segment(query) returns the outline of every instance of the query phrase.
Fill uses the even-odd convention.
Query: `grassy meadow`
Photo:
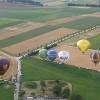
[[[80,95],[85,99],[83,100],[99,100],[100,98],[100,94],[99,96],[100,90],[100,73],[98,72],[82,69],[79,69],[73,66],[67,65],[60,65],[55,63],[44,61],[38,60],[40,59],[31,58],[27,58],[22,60],[22,68],[23,78],[22,76],[23,81],[28,81],[35,80],[33,81],[40,80],[58,80],[56,79],[67,81],[72,83],[73,87],[73,92]]]
[[[91,44],[91,48],[95,49],[100,50],[100,34],[94,37],[89,39],[89,40]]]
[[[13,100],[14,96],[13,93],[14,95],[14,88],[11,84],[10,87],[7,88],[1,85],[0,88],[0,100]]]

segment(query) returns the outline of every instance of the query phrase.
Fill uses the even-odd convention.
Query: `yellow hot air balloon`
[[[77,46],[83,54],[90,46],[90,42],[88,40],[82,39],[83,40],[79,40],[77,43]]]

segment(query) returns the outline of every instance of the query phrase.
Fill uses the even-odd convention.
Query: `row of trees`
[[[91,7],[100,7],[100,4],[80,4],[72,3],[68,3],[68,6],[78,6]]]
[[[20,3],[33,5],[43,6],[44,5],[40,2],[35,1],[31,0],[2,0],[1,2],[14,3]]]

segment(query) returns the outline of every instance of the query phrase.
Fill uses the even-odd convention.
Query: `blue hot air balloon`
[[[55,61],[55,60],[57,57],[57,51],[55,50],[49,50],[47,53],[49,61],[53,61],[51,62]]]

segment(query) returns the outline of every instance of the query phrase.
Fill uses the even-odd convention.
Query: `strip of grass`
[[[79,20],[72,21],[68,23],[62,24],[62,26],[76,29],[82,30],[96,25],[100,25],[100,18],[94,17],[84,17],[86,18],[77,19]]]
[[[43,61],[31,58],[27,58],[22,60],[22,67],[23,77],[23,81],[41,80],[53,80],[58,79],[68,81],[72,83],[73,87],[73,92],[80,94],[84,99],[85,100],[100,100],[100,94],[99,96],[100,90],[100,74],[99,72],[91,71],[88,70],[75,68],[74,66],[66,65],[60,65],[58,64],[45,61]]]
[[[94,49],[100,50],[100,34],[94,37],[89,39],[89,40],[91,44],[91,48]]]
[[[15,25],[21,23],[22,21],[11,19],[0,19],[0,29],[3,28]]]
[[[14,89],[12,85],[10,88],[7,88],[0,86],[0,100],[13,100],[14,96]]]

